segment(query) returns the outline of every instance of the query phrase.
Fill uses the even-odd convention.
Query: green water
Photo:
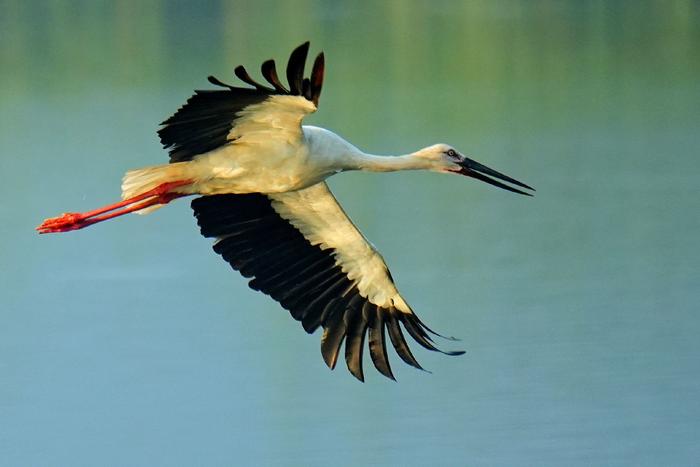
[[[698,196],[700,141],[700,10],[697,2],[438,1],[428,2],[44,2],[0,1],[0,305],[0,457],[2,465],[319,465],[561,466],[566,465],[696,465],[700,460],[700,316],[700,222]],[[435,142],[448,142],[473,158],[537,187],[536,198],[519,197],[462,177],[432,174],[342,174],[329,182],[350,216],[383,253],[399,286],[418,314],[434,329],[460,337],[466,356],[450,358],[416,349],[416,356],[433,374],[415,371],[390,354],[398,384],[384,379],[365,361],[367,383],[360,384],[343,368],[328,372],[319,354],[319,335],[310,336],[269,298],[252,292],[200,235],[185,199],[147,217],[132,216],[71,234],[39,237],[32,230],[43,218],[68,210],[85,210],[116,200],[123,171],[167,160],[154,131],[210,73],[228,82],[237,63],[254,67],[269,56],[284,60],[293,47],[308,39],[327,54],[327,74],[319,112],[308,121],[331,129],[372,153],[404,153]]]

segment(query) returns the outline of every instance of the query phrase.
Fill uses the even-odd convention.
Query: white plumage
[[[164,122],[159,134],[164,145],[170,151],[170,164],[128,171],[122,182],[122,201],[87,213],[70,213],[47,220],[37,228],[41,234],[79,229],[129,212],[147,213],[185,195],[204,195],[191,202],[203,235],[215,238],[214,250],[246,277],[252,278],[250,286],[267,294],[282,304],[310,332],[323,327],[321,349],[325,362],[333,369],[344,340],[347,367],[358,379],[363,380],[362,355],[366,335],[372,360],[381,374],[394,379],[389,365],[384,331],[388,331],[393,346],[403,361],[420,368],[407,346],[402,328],[426,349],[437,350],[428,334],[433,332],[420,321],[398,291],[382,257],[353,224],[323,181],[330,176],[346,170],[384,171],[425,170],[466,175],[514,192],[529,194],[488,176],[528,189],[532,188],[463,156],[450,145],[437,144],[406,155],[389,157],[367,154],[327,129],[302,125],[303,118],[317,109],[324,73],[324,54],[317,56],[309,79],[302,76],[309,43],[304,43],[292,53],[287,68],[288,89],[279,81],[273,60],[262,63],[262,73],[272,88],[254,81],[243,67],[236,67],[235,74],[252,88],[233,87],[209,76],[209,81],[225,90],[197,91],[178,112]]]
[[[332,249],[335,253],[336,262],[349,279],[356,282],[360,294],[376,305],[385,308],[393,306],[401,312],[410,313],[410,309],[398,292],[388,273],[388,269],[382,257],[353,224],[338,203],[325,182],[322,182],[301,190],[271,195],[273,209],[304,235],[311,245],[319,245],[323,250]]]

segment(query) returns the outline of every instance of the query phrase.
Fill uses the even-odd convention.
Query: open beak
[[[531,193],[525,192],[500,182],[492,178],[488,177],[489,176],[529,190],[535,191],[535,189],[521,182],[496,171],[477,162],[466,157],[463,162],[459,164],[462,168],[457,173],[477,179],[506,190],[528,196],[532,196]]]

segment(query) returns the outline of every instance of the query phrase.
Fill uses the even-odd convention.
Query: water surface
[[[7,465],[554,465],[695,465],[699,459],[700,319],[698,180],[700,101],[699,13],[695,2],[313,2],[129,3],[0,1],[0,218],[0,456]],[[184,199],[148,217],[133,216],[67,235],[38,237],[32,229],[42,218],[68,210],[89,209],[116,199],[124,170],[167,160],[154,131],[210,73],[228,82],[237,63],[254,66],[272,55],[283,61],[293,47],[307,39],[326,52],[328,69],[320,110],[309,122],[330,128],[373,153],[403,153],[436,142],[449,142],[474,158],[537,187],[536,198],[523,198],[465,178],[433,174],[342,174],[329,182],[353,220],[382,252],[406,298],[431,328],[460,337],[467,356],[450,358],[415,349],[417,357],[433,374],[415,371],[390,354],[398,384],[384,379],[365,362],[367,383],[357,383],[343,367],[328,372],[319,354],[319,335],[309,336],[271,299],[252,292],[200,235]]]

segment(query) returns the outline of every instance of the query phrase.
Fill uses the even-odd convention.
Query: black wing
[[[207,78],[211,83],[227,90],[197,90],[177,112],[161,124],[163,126],[158,132],[164,148],[169,149],[171,163],[191,160],[195,156],[212,150],[229,142],[228,136],[231,130],[235,126],[238,113],[250,105],[261,103],[271,96],[280,95],[293,95],[302,96],[317,106],[322,87],[324,68],[324,57],[322,52],[315,59],[310,78],[303,78],[304,68],[309,47],[308,41],[293,50],[288,63],[286,73],[290,89],[284,88],[277,75],[275,63],[272,59],[262,64],[262,74],[272,87],[265,86],[252,79],[243,66],[236,67],[235,72],[236,76],[251,87],[235,87],[224,83],[212,76]]]
[[[412,313],[404,313],[391,306],[378,306],[361,295],[356,282],[350,279],[337,263],[334,249],[311,244],[300,231],[279,215],[266,195],[255,193],[207,196],[196,199],[191,203],[203,236],[218,238],[213,249],[245,277],[250,278],[249,286],[270,296],[287,309],[296,320],[300,321],[307,332],[312,334],[320,325],[324,330],[321,343],[323,359],[332,370],[335,366],[341,346],[345,340],[345,357],[348,368],[354,376],[363,382],[362,356],[366,335],[372,361],[377,369],[388,378],[394,379],[388,360],[385,333],[386,329],[397,353],[405,362],[417,368],[421,368],[409,349],[399,323],[421,346],[438,352],[426,331],[431,331]],[[464,352],[443,352],[454,355]]]

